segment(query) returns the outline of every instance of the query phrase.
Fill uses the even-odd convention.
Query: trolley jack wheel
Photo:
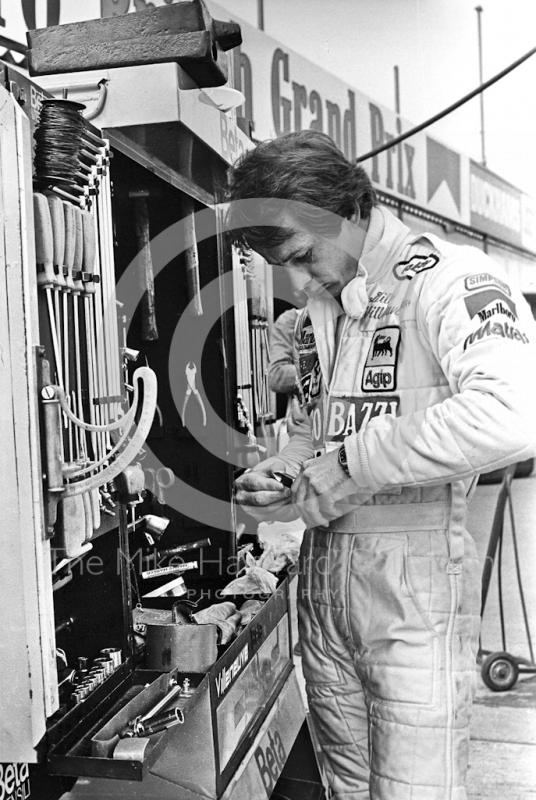
[[[506,652],[494,652],[486,657],[481,666],[481,673],[483,681],[488,688],[496,692],[500,692],[507,691],[513,687],[517,681],[519,674],[519,669],[517,661],[513,656]]]

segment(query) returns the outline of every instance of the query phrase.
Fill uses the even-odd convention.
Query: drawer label
[[[28,763],[0,763],[0,800],[25,800],[30,797],[30,784]]]
[[[221,698],[228,690],[238,675],[244,668],[247,664],[249,660],[249,644],[247,644],[238,654],[234,661],[228,667],[224,667],[215,677],[215,681],[218,698]]]

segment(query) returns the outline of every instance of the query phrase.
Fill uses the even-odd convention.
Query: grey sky
[[[402,116],[416,125],[456,101],[478,85],[478,47],[476,2],[467,0],[265,0],[265,31],[269,34],[383,104],[394,108],[394,64],[400,69]],[[487,166],[519,188],[536,197],[536,55],[484,94]],[[536,0],[482,0],[484,80],[488,79],[536,45]],[[481,155],[479,99],[475,98],[464,107],[434,126],[433,131],[438,138],[480,161]],[[257,0],[217,0],[220,4],[252,24],[257,25]]]

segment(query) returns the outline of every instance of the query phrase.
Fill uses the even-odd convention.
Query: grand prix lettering
[[[398,351],[401,335],[399,326],[388,326],[376,330],[373,335],[363,373],[361,390],[365,392],[384,391],[391,391],[396,389],[396,374]]]
[[[463,347],[464,352],[470,346],[488,336],[497,336],[508,339],[518,341],[524,344],[529,343],[529,339],[523,332],[508,323],[492,322],[489,319],[488,322],[466,337]]]

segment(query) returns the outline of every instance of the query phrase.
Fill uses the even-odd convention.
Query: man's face
[[[366,231],[366,226],[347,220],[343,220],[340,235],[325,237],[313,234],[302,226],[288,213],[278,219],[278,225],[290,231],[290,236],[280,245],[268,250],[260,250],[260,254],[271,264],[280,265],[288,269],[293,288],[297,292],[304,292],[309,296],[327,293],[336,298],[340,297],[343,288],[355,277]]]

